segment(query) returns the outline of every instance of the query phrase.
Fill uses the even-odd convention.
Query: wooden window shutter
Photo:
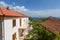
[[[16,26],[16,20],[14,18],[13,23],[13,27]]]
[[[20,25],[21,27],[21,23],[22,23],[20,18]]]

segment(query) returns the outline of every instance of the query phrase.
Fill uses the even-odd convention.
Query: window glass
[[[16,25],[16,20],[14,18],[13,23],[13,27],[17,26]]]

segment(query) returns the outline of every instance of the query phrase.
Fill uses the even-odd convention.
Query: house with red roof
[[[44,26],[44,28],[55,34],[56,34],[56,33],[60,35],[60,19],[58,19],[54,17],[50,17],[52,16],[48,17],[45,21],[39,23],[43,25],[41,26]]]
[[[25,15],[21,13],[11,10],[7,7],[8,8],[4,8],[0,7],[0,40],[23,40],[25,35],[28,33],[28,27],[29,25],[28,24],[29,18]]]

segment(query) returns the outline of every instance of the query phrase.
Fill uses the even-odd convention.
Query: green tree
[[[54,40],[60,40],[60,36],[57,32]]]
[[[38,24],[40,23],[36,20],[31,19],[30,23],[28,24],[33,25],[33,29],[30,31],[28,31],[30,32],[26,35],[25,40],[58,40],[60,36],[58,38],[58,35],[56,35],[51,32],[47,30],[40,24]]]

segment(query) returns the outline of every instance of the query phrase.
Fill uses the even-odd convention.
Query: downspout
[[[3,14],[3,12],[1,8],[0,9],[0,10],[2,14],[1,18],[2,22],[1,20],[2,24],[2,40],[5,40],[5,32],[4,29],[5,31],[4,26],[4,18],[5,14]]]
[[[4,25],[4,16],[0,17],[2,18],[2,40],[5,40],[5,36]]]

